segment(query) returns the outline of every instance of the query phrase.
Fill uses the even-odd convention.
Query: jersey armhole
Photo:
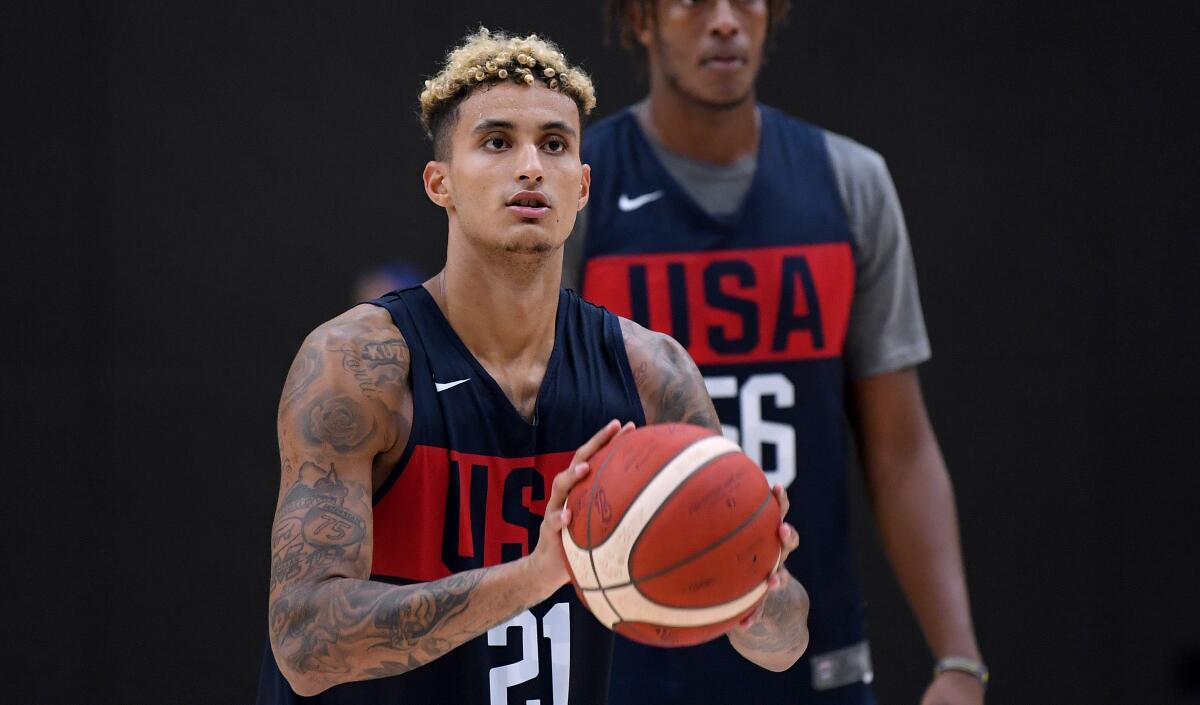
[[[619,317],[605,309],[607,336],[610,345],[616,354],[621,372],[628,402],[636,417],[632,419],[637,427],[646,425],[645,413],[630,364]]]
[[[409,374],[410,394],[412,405],[412,419],[409,436],[401,455],[380,486],[372,495],[372,507],[376,505],[383,499],[410,462],[417,444],[418,432],[418,395],[413,383],[417,354],[410,343],[410,336],[405,334],[404,328],[398,319],[398,307],[404,307],[404,302],[397,292],[380,298],[364,302],[382,308],[387,311],[396,329],[404,340],[410,356]]]

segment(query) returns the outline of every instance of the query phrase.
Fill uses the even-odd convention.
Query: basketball
[[[591,472],[571,490],[566,503],[573,516],[561,535],[571,579],[581,600],[605,626],[630,639],[654,646],[673,647],[694,645],[719,637],[756,609],[767,590],[765,582],[779,562],[782,548],[778,535],[780,512],[762,470],[731,441],[702,427],[685,424],[662,424],[639,428],[619,436],[589,459]]]

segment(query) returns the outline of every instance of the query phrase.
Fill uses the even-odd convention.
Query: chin
[[[701,84],[697,89],[686,91],[694,101],[710,108],[720,110],[730,110],[741,106],[753,97],[752,84],[746,85],[741,82],[733,83],[722,84],[724,85]]]
[[[524,233],[506,241],[503,245],[503,251],[513,254],[545,256],[554,251],[558,244],[543,233]]]

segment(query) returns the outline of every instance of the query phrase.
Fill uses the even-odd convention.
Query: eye
[[[566,143],[563,139],[556,137],[550,137],[544,144],[544,148],[551,153],[560,153],[565,151],[567,147]]]
[[[505,137],[498,135],[493,135],[486,138],[484,142],[484,147],[489,150],[494,151],[499,151],[504,149],[508,146],[508,142]]]

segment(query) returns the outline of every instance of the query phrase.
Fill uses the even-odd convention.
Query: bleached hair
[[[589,114],[596,105],[595,90],[591,79],[584,71],[568,64],[565,57],[555,44],[534,34],[522,38],[482,28],[467,36],[460,45],[450,51],[441,70],[425,83],[420,95],[421,120],[426,132],[437,144],[437,120],[469,94],[475,86],[507,81],[531,86],[537,83],[568,96],[576,103],[582,116]]]

